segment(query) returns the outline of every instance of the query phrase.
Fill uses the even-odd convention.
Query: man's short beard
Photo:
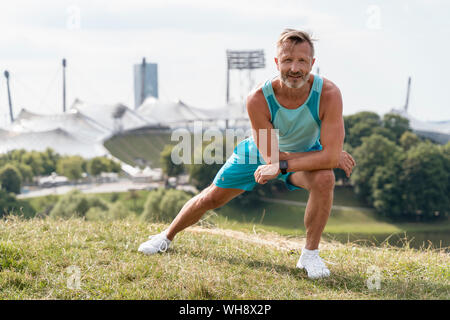
[[[281,77],[280,77],[283,83],[288,87],[294,89],[298,89],[304,86],[308,81],[311,73],[309,73],[305,75],[301,75],[301,78],[299,83],[295,84],[295,85],[289,82],[289,77],[288,79],[289,74],[288,73],[284,75],[281,72]]]

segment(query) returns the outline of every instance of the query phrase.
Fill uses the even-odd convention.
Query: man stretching
[[[230,157],[217,174],[212,184],[186,203],[171,224],[168,229],[141,244],[138,250],[146,254],[152,254],[166,251],[177,233],[196,223],[206,211],[220,207],[243,192],[252,190],[257,183],[263,184],[274,178],[283,180],[289,190],[304,188],[310,192],[306,208],[304,220],[306,231],[306,244],[297,263],[297,267],[306,269],[309,278],[318,278],[330,276],[330,272],[320,257],[318,248],[321,236],[331,211],[335,179],[333,168],[342,168],[349,177],[356,162],[349,154],[342,150],[345,133],[343,119],[343,109],[341,93],[333,82],[310,73],[315,62],[313,41],[306,32],[286,28],[281,34],[277,43],[277,56],[275,60],[279,75],[267,81],[247,96],[247,109],[253,131],[252,136],[240,142]],[[260,132],[266,132],[269,138],[261,139]],[[273,129],[278,129],[278,134]]]

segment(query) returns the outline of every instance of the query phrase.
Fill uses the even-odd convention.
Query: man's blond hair
[[[316,39],[312,39],[310,34],[307,32],[294,29],[292,29],[286,28],[288,29],[284,29],[282,33],[281,33],[277,42],[277,49],[279,50],[286,42],[290,42],[295,45],[296,44],[306,42],[310,45],[312,57],[314,57],[314,47],[313,42]]]

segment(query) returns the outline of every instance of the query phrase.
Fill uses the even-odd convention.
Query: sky
[[[160,99],[179,99],[195,107],[212,108],[226,105],[226,50],[264,49],[267,68],[253,71],[252,76],[254,85],[278,74],[274,61],[276,40],[284,28],[294,28],[309,31],[315,39],[316,62],[313,71],[333,81],[340,88],[344,103],[344,116],[366,109],[382,115],[394,108],[402,108],[405,103],[408,76],[412,77],[409,112],[413,117],[426,121],[450,120],[450,104],[447,91],[447,76],[450,72],[450,2],[445,0],[383,0],[337,1],[328,0],[300,1],[191,0],[63,1],[28,1],[18,0],[0,2],[0,127],[9,122],[9,113],[4,70],[9,70],[14,114],[18,114],[22,108],[35,112],[48,114],[62,112],[62,58],[67,58],[67,102],[69,107],[76,98],[91,104],[123,103],[134,109],[133,78],[133,64],[139,63],[143,58],[158,65]],[[248,72],[231,71],[231,95],[234,100],[241,100],[249,92]]]

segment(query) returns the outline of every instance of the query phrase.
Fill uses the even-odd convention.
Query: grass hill
[[[172,143],[170,140],[171,136],[170,131],[158,129],[153,129],[149,128],[144,130],[137,130],[115,135],[106,141],[104,143],[105,148],[114,156],[128,164],[134,166],[141,166],[145,163],[149,164],[152,168],[160,167],[160,154],[166,144]]]
[[[147,256],[137,252],[138,245],[150,235],[157,233],[168,226],[161,224],[146,224],[132,218],[107,222],[86,221],[82,219],[57,220],[47,219],[22,219],[16,216],[5,216],[0,222],[0,299],[450,299],[450,256],[442,250],[429,250],[417,251],[408,247],[398,248],[386,246],[381,248],[361,247],[353,243],[322,242],[321,255],[327,261],[332,274],[330,278],[312,281],[307,278],[305,271],[294,268],[304,241],[304,237],[288,237],[257,229],[250,232],[209,228],[199,225],[180,233],[167,253]],[[378,268],[381,277],[380,290],[367,288],[367,282],[372,276],[372,267]],[[79,270],[80,289],[76,289],[73,284]]]
[[[365,208],[363,203],[359,202],[349,188],[341,187],[336,187],[335,191],[334,206],[324,232],[325,237],[342,241],[360,239],[361,243],[379,244],[389,237],[390,244],[401,243],[402,245],[405,231],[412,241],[411,246],[419,249],[424,243],[428,245],[428,240],[432,241],[435,248],[446,247],[450,245],[449,240],[450,220],[425,223],[413,222],[395,222],[379,216],[374,209]],[[244,207],[235,200],[209,214],[205,214],[205,219],[211,226],[239,231],[250,232],[255,228],[269,232],[274,231],[286,237],[295,236],[304,236],[305,230],[303,222],[305,211],[305,205],[308,195],[306,190],[298,190],[290,192],[275,193],[271,199],[266,199],[257,206],[252,205]],[[143,190],[130,192],[97,194],[96,196],[111,204],[116,201],[121,203],[139,216],[143,212],[145,202],[150,191]],[[55,203],[61,196],[49,196],[25,199],[33,209],[33,213],[29,213],[29,218],[38,213],[45,212],[47,207]],[[287,200],[287,203],[281,202]]]

